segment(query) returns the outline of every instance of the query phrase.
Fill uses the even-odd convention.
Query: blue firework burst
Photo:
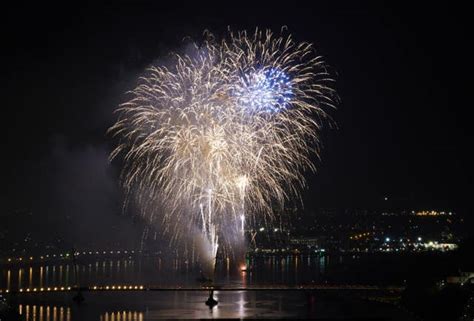
[[[292,85],[290,77],[287,74],[280,70],[275,68],[271,68],[252,72],[243,76],[235,88],[234,95],[241,106],[248,109],[253,112],[264,112],[275,113],[287,108],[292,97]]]

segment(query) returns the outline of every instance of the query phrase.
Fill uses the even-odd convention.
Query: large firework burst
[[[256,30],[252,35],[245,32],[229,33],[220,41],[206,31],[203,43],[194,43],[192,53],[185,55],[174,54],[172,67],[151,66],[131,94],[131,99],[118,107],[119,118],[110,131],[121,140],[111,155],[112,159],[122,154],[124,161],[122,181],[127,192],[134,195],[142,207],[142,212],[150,219],[159,218],[175,240],[192,227],[198,227],[211,245],[211,255],[215,256],[218,244],[229,250],[244,227],[244,221],[259,214],[271,219],[275,208],[283,206],[287,200],[299,196],[299,192],[304,185],[304,170],[314,170],[311,154],[318,156],[319,134],[328,107],[334,107],[335,94],[327,67],[322,57],[317,54],[310,43],[295,43],[290,36],[274,36],[271,31]],[[157,202],[160,210],[155,210]]]

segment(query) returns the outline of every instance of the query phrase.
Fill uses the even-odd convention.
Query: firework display
[[[111,154],[111,160],[120,155],[124,162],[121,179],[127,194],[140,204],[143,215],[151,221],[158,220],[172,240],[178,240],[182,235],[198,229],[209,243],[211,254],[214,258],[219,248],[225,251],[232,249],[235,240],[242,237],[245,228],[259,216],[271,219],[275,208],[282,208],[288,200],[299,197],[299,192],[305,183],[303,174],[307,170],[314,170],[313,155],[318,156],[319,134],[327,109],[333,107],[336,97],[333,87],[333,82],[323,58],[317,54],[310,43],[297,43],[288,35],[275,35],[270,31],[257,30],[253,33],[229,31],[221,41],[206,31],[202,43],[194,43],[191,53],[183,55],[173,54],[171,66],[152,65],[139,80],[137,87],[130,92],[130,99],[118,108],[119,118],[110,131],[120,142]]]

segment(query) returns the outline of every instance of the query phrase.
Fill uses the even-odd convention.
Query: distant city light
[[[427,210],[422,210],[424,211],[419,211],[415,213],[413,211],[412,214],[419,216],[442,216],[448,214],[448,215],[452,215],[452,212],[448,212],[448,213],[443,211]]]

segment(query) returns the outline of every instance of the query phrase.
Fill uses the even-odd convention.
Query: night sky
[[[75,7],[29,6],[2,9],[2,126],[3,132],[1,215],[23,209],[40,213],[87,212],[96,217],[106,212],[115,212],[121,203],[118,185],[118,166],[107,161],[113,142],[104,133],[114,121],[113,109],[124,99],[124,92],[132,87],[137,76],[152,62],[164,59],[169,51],[182,49],[184,36],[200,37],[205,28],[222,35],[230,25],[234,30],[270,27],[277,32],[285,24],[296,40],[312,42],[337,73],[337,88],[341,101],[337,111],[330,112],[338,126],[326,126],[323,133],[323,151],[317,174],[308,175],[308,189],[305,193],[305,206],[309,209],[324,207],[370,208],[386,204],[413,207],[451,209],[467,213],[472,209],[473,173],[471,107],[470,95],[471,55],[467,48],[472,39],[468,34],[469,11],[465,8],[442,5],[396,7],[316,4],[311,6],[271,5],[259,7],[257,3],[228,2],[216,5],[190,7],[180,1],[177,8],[143,2],[134,5],[131,1],[105,5],[79,5]],[[382,202],[387,195],[390,201]]]

